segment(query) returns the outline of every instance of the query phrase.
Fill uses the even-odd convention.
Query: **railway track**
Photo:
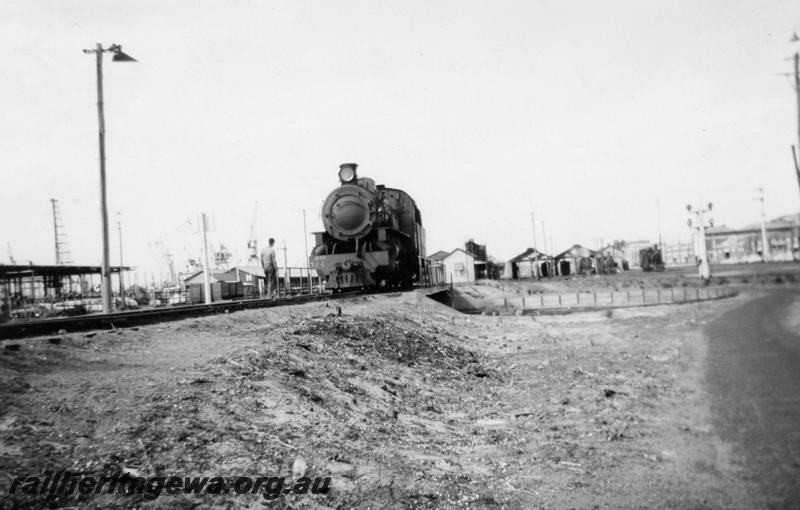
[[[334,294],[301,295],[272,299],[254,299],[227,301],[208,304],[188,305],[140,310],[116,312],[105,314],[95,314],[67,317],[59,317],[22,321],[16,321],[0,324],[0,340],[46,335],[56,335],[63,330],[69,333],[81,331],[122,328],[217,314],[257,308],[265,308],[352,297],[381,293],[377,291],[353,291]]]

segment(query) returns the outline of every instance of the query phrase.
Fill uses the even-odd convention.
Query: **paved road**
[[[800,331],[789,331],[785,320],[793,304],[800,300],[800,290],[771,290],[763,297],[752,300],[725,314],[709,324],[706,331],[710,338],[708,357],[707,385],[712,397],[712,409],[715,427],[723,439],[735,445],[735,453],[744,456],[746,477],[757,483],[772,508],[800,508]],[[794,307],[794,314],[800,313],[800,308]]]

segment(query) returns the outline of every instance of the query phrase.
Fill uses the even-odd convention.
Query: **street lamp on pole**
[[[103,48],[101,44],[97,42],[96,49],[83,49],[84,54],[96,54],[97,82],[97,100],[99,131],[100,179],[102,228],[103,244],[103,256],[101,274],[101,285],[102,307],[104,313],[109,313],[113,310],[111,300],[112,294],[110,274],[110,261],[109,232],[106,191],[105,148],[105,132],[103,102],[102,55],[105,52],[113,53],[112,61],[119,62],[135,62],[135,59],[122,52],[120,45],[114,44],[107,48]]]
[[[713,218],[707,217],[711,212],[713,205],[710,201],[705,209],[700,209],[694,208],[689,204],[687,207],[687,213],[695,215],[696,219],[689,218],[687,223],[690,228],[695,228],[698,232],[698,256],[700,260],[698,268],[700,278],[707,282],[711,280],[710,267],[708,259],[706,241],[706,228],[713,227]]]

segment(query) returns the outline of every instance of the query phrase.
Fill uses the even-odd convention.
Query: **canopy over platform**
[[[101,274],[101,266],[67,265],[8,265],[0,264],[0,279],[27,277],[32,275],[57,277],[66,276],[74,276],[94,274]],[[118,273],[121,271],[130,271],[133,267],[123,266],[110,266],[110,273]]]

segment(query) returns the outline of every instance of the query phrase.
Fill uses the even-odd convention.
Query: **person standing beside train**
[[[276,251],[274,248],[275,239],[269,237],[268,245],[262,249],[260,256],[261,264],[265,274],[267,282],[267,299],[274,299],[278,284],[277,275],[277,268]]]

